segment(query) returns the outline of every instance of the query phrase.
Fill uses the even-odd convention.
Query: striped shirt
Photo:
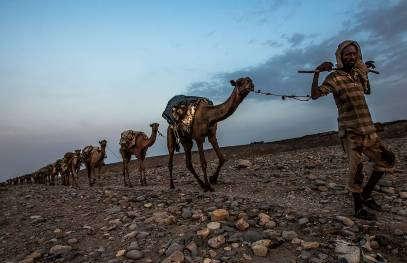
[[[323,95],[327,95],[332,92],[338,109],[338,119],[339,131],[350,131],[362,135],[372,134],[376,131],[374,127],[364,94],[366,92],[363,87],[367,85],[362,84],[363,80],[358,73],[354,70],[350,73],[340,70],[336,70],[329,74],[319,88]]]

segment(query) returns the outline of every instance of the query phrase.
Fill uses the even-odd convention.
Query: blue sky
[[[34,170],[61,157],[64,153],[89,144],[96,144],[100,138],[107,138],[111,149],[117,154],[119,136],[122,130],[130,128],[150,133],[149,122],[160,122],[162,132],[167,126],[160,115],[166,103],[173,95],[183,93],[208,96],[218,102],[225,100],[229,92],[228,79],[248,74],[264,89],[271,87],[303,94],[308,92],[311,80],[309,76],[295,76],[294,63],[296,55],[314,67],[316,61],[333,60],[335,48],[339,40],[354,37],[367,41],[375,37],[383,42],[392,40],[393,53],[375,53],[373,47],[366,52],[370,58],[384,61],[393,54],[406,58],[405,41],[405,3],[395,1],[144,1],[0,1],[0,141],[1,149],[0,178],[5,178]],[[336,128],[336,109],[330,97],[321,102],[303,103],[260,99],[252,94],[231,118],[220,125],[219,136],[221,145],[244,144],[256,139],[268,141]],[[383,121],[407,117],[397,105],[403,105],[402,100],[383,105],[378,96],[370,98],[374,119]],[[402,78],[389,74],[371,80],[381,85],[393,85]],[[164,138],[160,138],[148,154],[153,155],[166,153]],[[387,10],[392,18],[385,22],[373,16],[379,10]],[[360,18],[370,13],[374,19],[365,25]],[[386,93],[397,96],[403,90],[395,88]],[[114,155],[109,154],[108,162],[118,161]],[[373,29],[368,26],[379,22]]]

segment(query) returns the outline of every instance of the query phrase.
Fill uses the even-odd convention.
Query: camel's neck
[[[143,148],[150,147],[155,143],[157,136],[158,130],[156,129],[152,129],[152,132],[149,138],[145,143]]]
[[[100,158],[98,159],[103,160],[106,152],[106,145],[102,146],[101,145],[101,149]]]
[[[224,120],[234,113],[237,108],[244,98],[243,96],[239,95],[238,89],[236,88],[235,87],[232,93],[228,99],[223,103],[215,106],[211,106],[206,110],[204,114],[206,115],[208,119],[211,124]]]

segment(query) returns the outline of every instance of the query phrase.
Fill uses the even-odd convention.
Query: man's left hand
[[[367,68],[371,69],[375,69],[376,67],[374,63],[376,62],[372,61],[366,61],[365,64],[367,67]]]

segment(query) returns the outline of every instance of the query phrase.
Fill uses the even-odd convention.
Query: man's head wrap
[[[359,45],[356,41],[350,40],[346,40],[339,44],[337,49],[335,53],[337,62],[336,66],[339,70],[340,69],[344,67],[342,60],[342,53],[344,49],[350,45],[354,45],[357,50],[357,57],[355,63],[354,69],[362,79],[363,81],[363,85],[365,90],[367,89],[368,81],[368,73],[369,71],[366,65],[364,64],[362,56],[361,49]]]

